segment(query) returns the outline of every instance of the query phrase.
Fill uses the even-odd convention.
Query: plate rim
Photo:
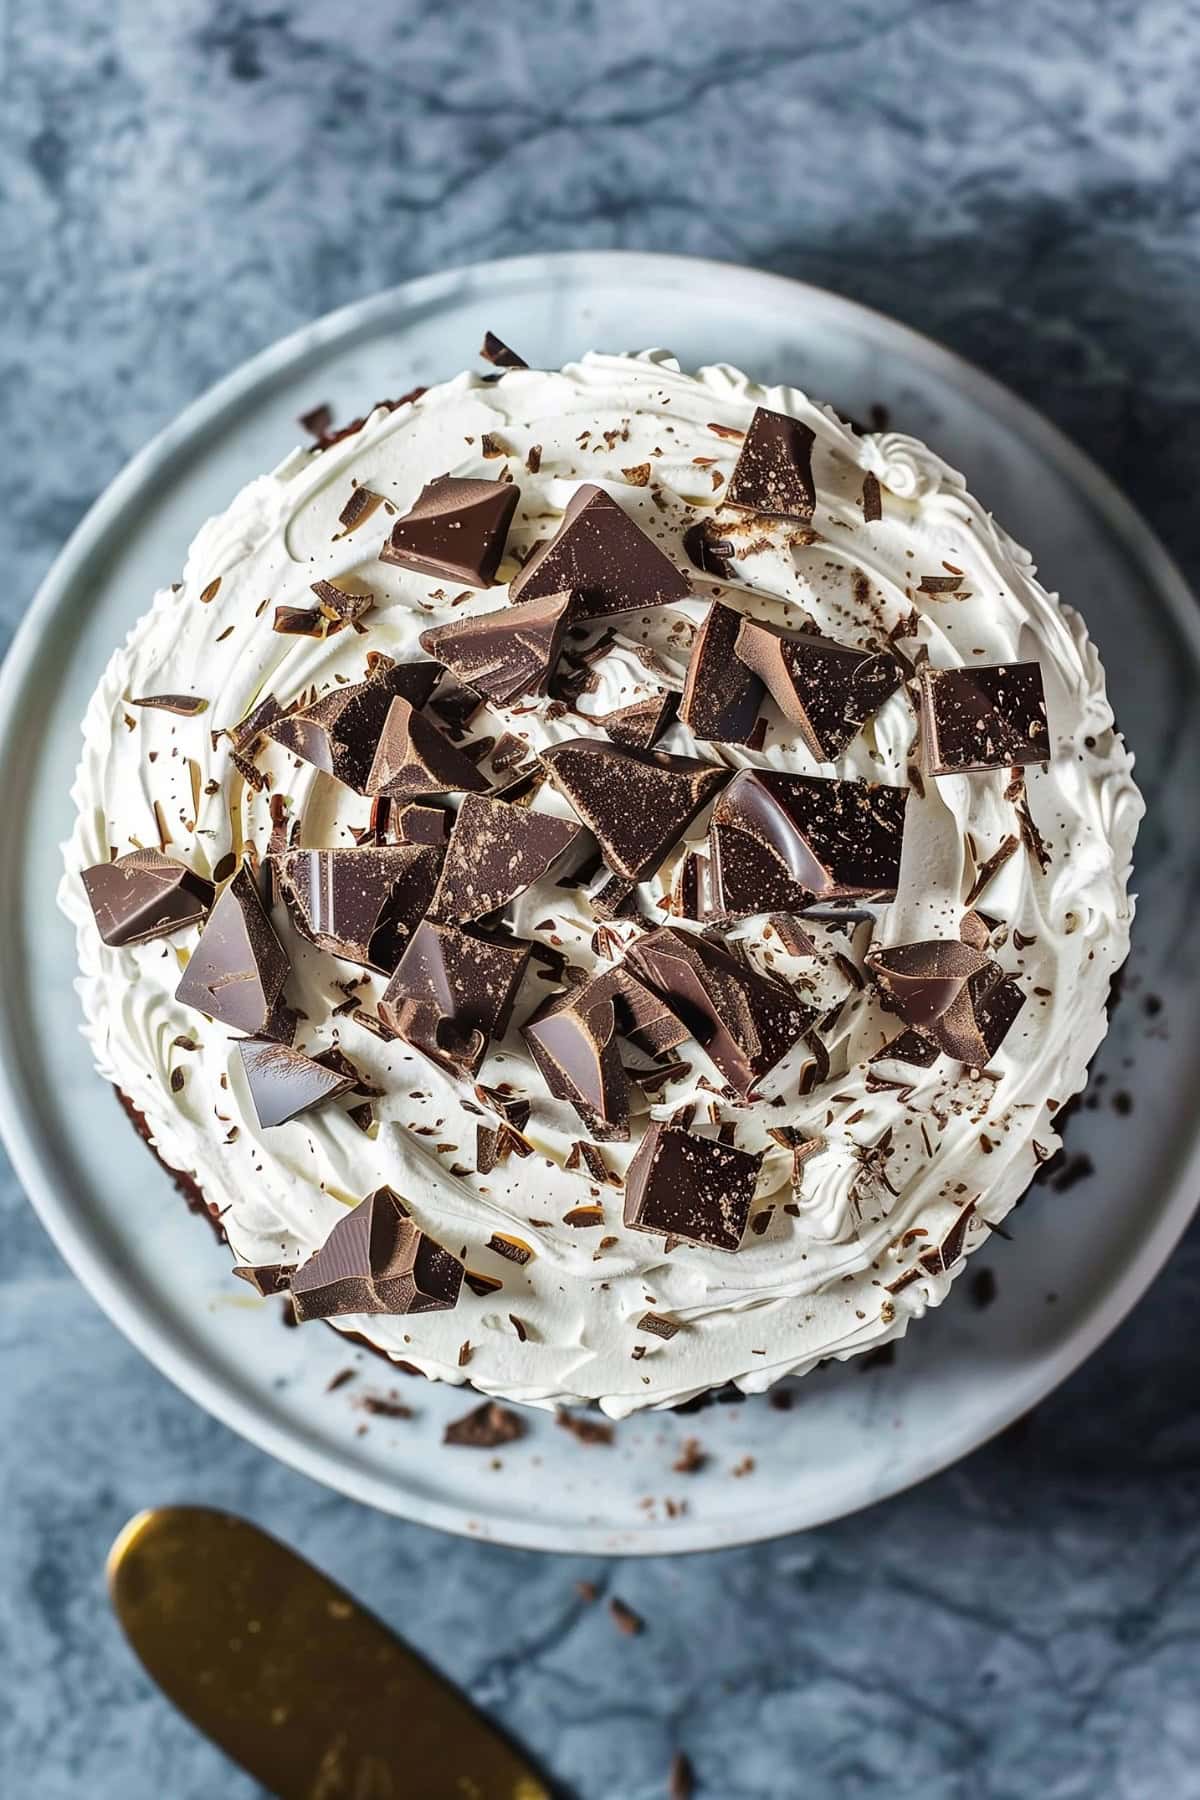
[[[431,1500],[340,1460],[258,1409],[225,1374],[213,1371],[166,1319],[137,1304],[54,1179],[51,1163],[21,1108],[20,1059],[13,1048],[14,1009],[0,1002],[0,1133],[21,1187],[68,1267],[125,1338],[189,1398],[259,1449],[336,1492],[402,1518],[476,1540],[574,1554],[649,1555],[712,1550],[759,1542],[832,1521],[908,1490],[984,1445],[1068,1378],[1123,1321],[1154,1280],[1184,1232],[1200,1197],[1200,1120],[1190,1149],[1178,1159],[1153,1227],[1061,1345],[1039,1360],[967,1437],[959,1430],[928,1441],[908,1458],[903,1475],[842,1496],[829,1490],[782,1521],[769,1505],[732,1527],[680,1519],[669,1529],[539,1524],[502,1517],[494,1523],[454,1503]],[[484,280],[509,284],[544,277],[587,285],[623,265],[626,281],[662,287],[687,279],[746,286],[829,319],[852,321],[903,348],[912,361],[948,377],[992,417],[1034,443],[1105,519],[1167,603],[1174,622],[1200,666],[1200,610],[1180,569],[1144,517],[1084,451],[1021,396],[951,349],[877,309],[808,282],[754,266],[677,254],[603,250],[541,252],[462,265],[412,279],[349,303],[303,325],[254,354],[199,395],[137,451],[89,507],[44,575],[0,665],[0,767],[7,766],[47,627],[148,478],[170,476],[178,460],[252,392],[283,376],[332,343],[367,337],[380,322],[451,299],[459,286]]]

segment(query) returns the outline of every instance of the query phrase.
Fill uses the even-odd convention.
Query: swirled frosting
[[[161,593],[112,659],[88,709],[60,902],[77,927],[85,1028],[100,1068],[144,1113],[157,1150],[215,1202],[239,1262],[297,1263],[318,1247],[347,1207],[385,1182],[402,1194],[422,1227],[502,1287],[445,1313],[335,1320],[429,1375],[535,1405],[596,1399],[610,1415],[678,1402],[731,1379],[748,1392],[895,1337],[945,1294],[963,1259],[1009,1211],[1057,1140],[1053,1115],[1080,1086],[1104,1032],[1109,981],[1129,947],[1131,850],[1142,807],[1082,620],[1037,583],[1033,566],[931,450],[898,434],[864,436],[793,388],[762,389],[724,364],[689,374],[658,351],[639,356],[590,355],[561,371],[459,376],[395,410],[377,409],[357,433],[322,451],[297,451],[200,529],[179,585]],[[335,1007],[346,997],[333,983],[359,973],[301,940],[279,907],[274,920],[294,963],[287,994],[303,1014],[297,1045],[315,1052],[337,1042],[381,1094],[374,1137],[333,1102],[268,1131],[259,1127],[232,1034],[173,998],[195,930],[133,948],[105,948],[82,890],[80,870],[138,845],[158,845],[208,875],[248,845],[267,853],[271,793],[285,795],[305,846],[349,844],[371,805],[271,744],[258,759],[271,788],[248,785],[224,735],[268,691],[283,701],[362,676],[366,649],[413,659],[422,629],[503,604],[502,588],[471,595],[377,559],[385,533],[435,474],[496,477],[507,464],[522,490],[500,582],[534,543],[552,534],[580,482],[601,483],[690,576],[694,600],[623,618],[575,711],[528,703],[485,711],[474,732],[513,733],[533,749],[600,728],[595,720],[664,684],[682,688],[691,636],[714,592],[778,625],[808,621],[845,643],[904,633],[903,647],[944,667],[1037,660],[1044,674],[1051,760],[1027,771],[1024,830],[1004,772],[919,778],[913,698],[902,686],[833,765],[821,765],[776,715],[761,751],[699,744],[676,722],[661,747],[742,765],[912,785],[897,900],[874,910],[875,945],[958,935],[978,871],[1011,834],[1021,843],[978,896],[995,955],[1022,986],[1027,1002],[985,1073],[945,1060],[884,1085],[869,1059],[897,1029],[859,972],[871,925],[813,925],[817,957],[795,958],[764,917],[734,927],[750,956],[837,1018],[825,1031],[831,1073],[805,1097],[731,1108],[698,1046],[680,1077],[635,1102],[632,1143],[603,1148],[619,1179],[649,1116],[664,1118],[689,1101],[735,1128],[738,1146],[765,1154],[749,1232],[737,1254],[663,1241],[622,1227],[620,1191],[566,1165],[581,1122],[545,1088],[515,1029],[549,990],[533,968],[509,1037],[491,1047],[480,1079],[511,1084],[531,1099],[534,1155],[477,1175],[469,1092],[403,1042],[381,1040]],[[719,509],[755,405],[795,414],[814,431],[815,517],[804,533]],[[546,878],[511,908],[516,933],[553,944],[586,970],[605,968],[639,926],[621,922],[598,938],[584,894]],[[348,629],[321,641],[273,631],[275,606],[312,606],[311,583],[350,577],[374,592],[366,637]],[[687,527],[707,518],[734,527],[734,576],[721,582],[692,568],[682,549]],[[683,845],[638,896],[645,917],[660,921]],[[208,707],[194,717],[129,704],[159,693],[198,695]],[[354,483],[385,497],[355,530],[338,523]],[[821,1141],[799,1167],[767,1130],[785,1125]],[[534,1254],[520,1267],[487,1247],[497,1231],[522,1238]],[[955,593],[921,591],[947,565],[964,577]],[[670,1339],[638,1331],[647,1310],[677,1323]],[[565,1216],[598,1200],[604,1223],[582,1230]],[[864,475],[880,483],[879,518],[863,505]],[[355,992],[370,1009],[383,983],[369,975]],[[949,1270],[933,1254],[958,1223]],[[568,810],[548,788],[535,804]]]

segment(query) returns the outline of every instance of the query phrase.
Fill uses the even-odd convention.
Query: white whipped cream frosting
[[[944,1297],[962,1264],[891,1289],[973,1203],[963,1249],[982,1243],[1057,1144],[1053,1115],[1080,1086],[1105,1029],[1108,985],[1129,947],[1131,851],[1142,806],[1082,620],[1038,585],[1032,561],[967,493],[962,478],[920,443],[893,433],[864,437],[794,388],[763,389],[727,365],[685,374],[667,354],[590,355],[560,371],[457,376],[323,452],[297,451],[200,530],[178,587],[162,592],[110,663],[87,711],[61,904],[77,927],[85,1029],[100,1069],[145,1114],[155,1147],[217,1204],[237,1261],[253,1264],[303,1261],[361,1196],[388,1182],[435,1238],[504,1286],[485,1299],[465,1288],[453,1311],[334,1321],[434,1377],[537,1405],[597,1399],[609,1415],[678,1402],[731,1379],[747,1392],[883,1343]],[[1036,659],[1043,670],[1052,745],[1049,766],[1027,770],[1029,811],[1051,854],[1044,872],[1023,842],[976,903],[1000,924],[991,948],[1028,1000],[983,1077],[950,1062],[886,1071],[912,1084],[905,1098],[869,1079],[868,1057],[897,1031],[868,988],[854,986],[837,954],[860,964],[868,935],[816,928],[818,959],[790,959],[761,918],[734,928],[763,967],[801,982],[806,999],[844,1009],[827,1035],[831,1077],[800,1100],[786,1064],[764,1089],[783,1106],[716,1107],[744,1149],[766,1151],[750,1230],[736,1255],[625,1230],[621,1192],[564,1167],[581,1122],[546,1090],[515,1029],[550,990],[533,965],[508,1039],[491,1047],[480,1080],[527,1093],[536,1155],[477,1176],[468,1092],[402,1042],[384,1042],[333,1008],[356,969],[306,944],[278,908],[274,922],[294,962],[288,997],[306,1013],[296,1044],[314,1053],[337,1042],[381,1090],[373,1139],[332,1102],[268,1131],[258,1126],[231,1033],[173,998],[195,931],[123,950],[101,944],[78,872],[138,845],[158,845],[205,874],[247,842],[267,851],[269,794],[246,786],[223,736],[268,691],[285,704],[306,689],[362,678],[366,649],[415,659],[422,629],[504,604],[502,585],[451,607],[456,586],[380,563],[377,554],[395,514],[382,507],[347,535],[337,518],[356,482],[404,512],[433,475],[497,477],[507,464],[522,492],[500,578],[512,578],[517,553],[551,534],[581,481],[601,482],[690,576],[694,601],[616,620],[619,634],[578,712],[485,708],[471,734],[517,733],[533,748],[599,728],[587,720],[644,696],[648,680],[682,686],[691,634],[713,592],[780,625],[810,620],[845,643],[883,637],[916,608],[920,626],[900,646],[942,667]],[[1018,826],[1005,772],[930,779],[909,797],[899,896],[876,913],[875,944],[957,935],[977,869]],[[702,576],[683,555],[683,530],[718,508],[755,405],[793,413],[815,432],[813,543],[784,524],[741,534],[733,583]],[[917,724],[905,689],[893,695],[835,765],[818,765],[774,712],[762,752],[699,744],[677,722],[660,747],[744,765],[906,784]],[[337,846],[367,821],[370,804],[268,743],[257,760],[301,820],[300,844]],[[581,894],[547,879],[510,909],[518,935],[555,941],[580,966],[604,968]],[[347,629],[322,642],[273,632],[275,606],[312,606],[311,582],[349,576],[375,593],[366,637]],[[690,1072],[655,1095],[654,1117],[696,1100],[705,1120],[721,1079],[695,1044],[686,1046]],[[792,1187],[791,1157],[765,1134],[785,1124],[822,1139]],[[128,704],[162,692],[201,695],[209,706],[195,718]],[[639,895],[645,916],[660,920],[679,855]],[[485,1247],[495,1231],[518,1235],[535,1253],[522,1268]],[[633,1141],[602,1150],[618,1177],[634,1151],[648,1108],[636,1093]],[[958,595],[921,593],[920,578],[962,570]],[[599,1199],[603,1226],[578,1230],[563,1215]],[[648,1309],[679,1324],[669,1341],[637,1330]],[[881,483],[882,518],[864,521],[865,472]],[[357,992],[371,1008],[384,983],[371,976]],[[547,786],[534,804],[568,811]]]

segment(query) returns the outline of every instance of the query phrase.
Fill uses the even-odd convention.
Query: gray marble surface
[[[74,521],[148,435],[234,363],[311,316],[413,273],[531,248],[615,246],[708,253],[802,275],[877,305],[947,341],[1035,400],[1126,486],[1195,580],[1200,572],[1194,489],[1200,386],[1200,169],[1194,138],[1200,19],[1189,0],[1134,5],[1111,0],[763,0],[751,9],[699,0],[561,0],[502,7],[417,0],[349,10],[312,0],[0,0],[0,568],[0,621],[6,634]],[[1062,1800],[1200,1795],[1200,1411],[1194,1332],[1200,1296],[1200,1239],[1194,1231],[1138,1311],[1088,1366],[1020,1427],[919,1491],[805,1537],[701,1558],[623,1563],[552,1559],[452,1541],[366,1513],[285,1471],[213,1423],[136,1356],[64,1270],[10,1176],[0,1182],[0,1792],[33,1799],[189,1800],[254,1792],[152,1692],[120,1644],[102,1598],[102,1554],[128,1514],[157,1499],[210,1500],[260,1519],[362,1594],[519,1735],[578,1800],[642,1800],[662,1793],[672,1752],[687,1750],[704,1796],[833,1800],[871,1794]],[[620,1636],[602,1601],[617,1594],[646,1617],[643,1636]]]

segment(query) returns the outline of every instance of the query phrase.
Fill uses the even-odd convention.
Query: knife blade
[[[524,1757],[447,1681],[354,1599],[296,1553],[246,1520],[204,1507],[174,1506],[142,1512],[128,1522],[112,1547],[107,1568],[110,1599],[125,1635],[150,1676],[184,1715],[280,1800],[551,1800],[551,1791]]]

